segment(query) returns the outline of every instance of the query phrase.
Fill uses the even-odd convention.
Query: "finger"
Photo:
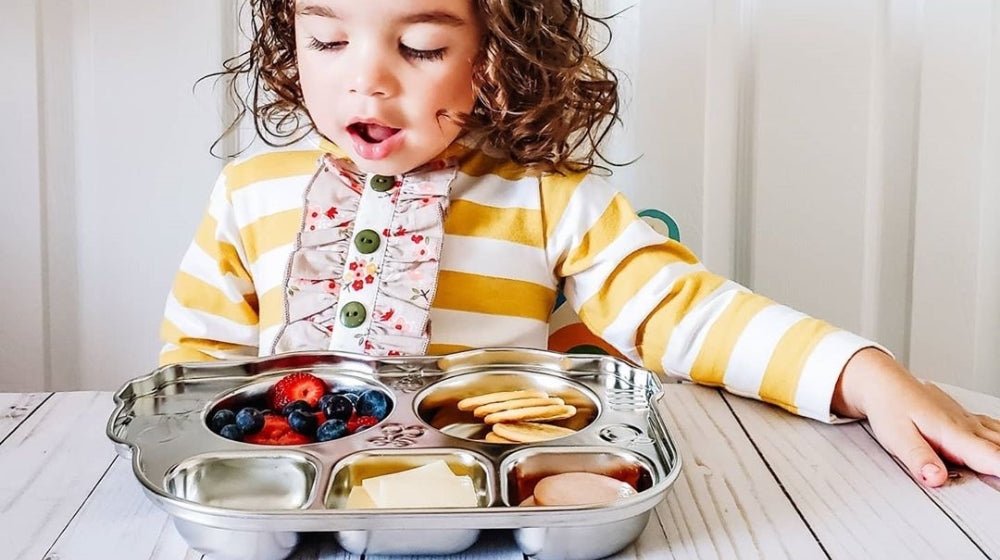
[[[959,452],[965,464],[971,469],[980,473],[1000,476],[1000,444],[971,434],[966,434],[961,444],[956,446],[956,451]]]
[[[942,461],[916,427],[911,422],[902,422],[886,428],[876,435],[886,446],[890,453],[896,456],[910,472],[912,476],[926,486],[931,487],[941,486],[947,479],[947,472]]]
[[[1000,431],[991,429],[987,427],[983,427],[976,431],[978,436],[996,445],[1000,445]]]
[[[997,432],[1000,432],[1000,419],[995,418],[987,415],[977,415],[977,419],[986,427],[991,429]]]

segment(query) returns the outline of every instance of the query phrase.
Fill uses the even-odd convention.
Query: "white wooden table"
[[[829,426],[791,416],[768,406],[722,393],[718,390],[684,384],[665,386],[664,414],[685,463],[682,475],[638,541],[615,557],[625,559],[697,558],[949,558],[1000,558],[1000,480],[963,470],[942,489],[924,490],[877,444],[864,424]],[[105,434],[105,423],[113,407],[110,392],[0,395],[0,559],[34,560],[119,559],[198,559],[201,555],[189,550],[167,517],[144,497],[125,460],[118,459]],[[523,559],[508,534],[488,533],[476,546],[455,559]],[[334,545],[307,538],[293,558],[301,560],[350,558]],[[1000,416],[1000,399],[948,387],[969,409]]]

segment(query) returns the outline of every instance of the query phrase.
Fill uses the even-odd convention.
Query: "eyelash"
[[[412,60],[431,61],[442,60],[447,49],[443,48],[432,50],[420,50],[409,47],[401,43],[399,47],[403,56]],[[321,42],[315,38],[311,38],[309,47],[318,51],[335,51],[340,49],[348,43],[343,41],[333,42]]]

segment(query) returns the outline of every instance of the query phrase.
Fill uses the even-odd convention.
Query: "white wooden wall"
[[[607,56],[626,76],[626,126],[616,134],[609,153],[621,161],[643,154],[640,162],[615,174],[636,206],[666,209],[679,221],[684,239],[713,268],[787,304],[884,342],[919,375],[1000,395],[1000,216],[1000,0],[591,0],[605,14],[632,6],[614,21],[615,39]],[[38,0],[8,3],[0,20],[0,102],[7,118],[0,134],[3,237],[0,246],[0,390],[110,388],[155,366],[159,317],[172,276],[204,207],[209,189],[222,164],[207,153],[225,117],[218,93],[205,86],[192,93],[192,84],[235,50],[235,0],[138,3],[121,0]]]

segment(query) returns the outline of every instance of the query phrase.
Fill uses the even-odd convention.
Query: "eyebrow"
[[[438,11],[420,12],[405,15],[397,19],[398,23],[411,24],[426,23],[443,25],[451,27],[460,27],[465,25],[466,21],[460,17],[446,11],[436,10]],[[304,4],[299,7],[297,11],[298,15],[309,16],[309,15],[318,16],[334,19],[341,19],[332,9],[325,5],[321,4]]]

